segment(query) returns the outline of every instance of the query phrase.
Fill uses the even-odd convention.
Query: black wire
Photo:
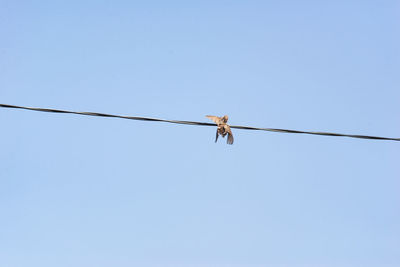
[[[126,119],[134,120],[149,121],[164,122],[177,124],[181,124],[203,126],[216,126],[215,124],[211,123],[189,121],[173,120],[168,120],[155,118],[143,117],[126,116],[109,114],[92,112],[80,112],[63,110],[43,108],[38,108],[18,106],[5,104],[0,104],[0,107],[7,108],[21,109],[37,111],[43,112],[60,113],[76,114],[80,115],[93,116],[106,117]],[[323,132],[304,131],[284,129],[268,128],[261,128],[245,126],[238,126],[230,125],[231,128],[247,130],[267,131],[274,132],[287,133],[306,134],[315,135],[330,136],[345,137],[365,139],[380,140],[400,141],[400,138],[392,138],[373,136],[362,135],[344,134],[337,133]]]

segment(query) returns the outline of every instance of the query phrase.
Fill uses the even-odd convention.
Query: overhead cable
[[[0,104],[0,107],[5,108],[21,109],[28,110],[44,112],[73,114],[91,116],[105,117],[126,119],[133,120],[150,121],[172,123],[177,124],[181,124],[201,126],[217,126],[212,123],[189,121],[175,120],[170,120],[155,118],[132,116],[128,116],[108,114],[103,113],[91,112],[82,112],[63,110],[46,108],[42,108],[28,107],[5,104]],[[264,131],[286,133],[305,134],[327,136],[348,137],[353,138],[366,139],[377,140],[400,141],[400,138],[394,138],[374,136],[362,135],[346,134],[327,132],[306,131],[292,130],[288,129],[266,128],[262,128],[246,126],[238,126],[230,125],[231,128],[238,129],[249,130]]]

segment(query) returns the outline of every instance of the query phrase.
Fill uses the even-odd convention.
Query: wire
[[[116,118],[127,119],[131,120],[152,121],[179,124],[193,125],[200,126],[217,126],[212,123],[198,122],[192,121],[170,120],[155,118],[144,117],[126,116],[109,114],[93,112],[80,112],[64,110],[41,108],[27,107],[4,104],[0,104],[0,107],[7,108],[21,109],[44,112],[74,114],[90,116],[94,116]],[[361,135],[346,134],[326,132],[322,132],[304,131],[284,129],[268,128],[261,128],[245,126],[238,126],[230,125],[230,127],[236,129],[251,130],[264,131],[286,133],[306,134],[315,135],[329,136],[346,137],[363,139],[382,140],[396,141],[400,141],[400,138],[393,138],[373,136]]]

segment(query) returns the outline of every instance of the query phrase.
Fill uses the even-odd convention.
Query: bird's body
[[[207,115],[206,117],[212,120],[216,123],[218,128],[217,129],[215,142],[217,142],[219,136],[220,134],[223,138],[227,135],[228,135],[227,142],[227,144],[233,144],[234,139],[230,128],[228,124],[227,125],[228,117],[227,115],[226,115],[222,117],[213,116],[211,115]]]

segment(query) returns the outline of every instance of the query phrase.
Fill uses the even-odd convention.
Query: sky
[[[259,267],[264,266],[295,267],[400,266],[400,143],[396,142],[240,130],[234,129],[235,143],[230,147],[223,138],[214,144],[216,128],[48,113],[0,108],[0,262],[4,267],[97,266],[155,266],[206,267],[210,266]],[[16,105],[208,122],[204,115],[229,115],[229,123],[237,125],[400,137],[400,75],[400,1],[288,1],[176,1],[22,1],[0,0],[0,103]]]

